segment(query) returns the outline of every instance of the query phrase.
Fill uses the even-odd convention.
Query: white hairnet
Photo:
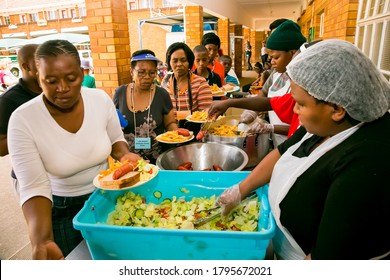
[[[390,84],[368,57],[352,44],[342,40],[333,39],[320,42],[305,50],[294,58],[287,67],[287,71],[292,81],[309,92],[309,94],[318,99],[336,104],[343,107],[351,117],[359,121],[365,122],[369,122],[379,118],[385,114],[390,108]]]

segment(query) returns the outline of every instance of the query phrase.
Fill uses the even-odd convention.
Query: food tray
[[[194,230],[146,228],[106,225],[108,214],[114,210],[117,197],[124,194],[127,190],[110,191],[98,190],[93,193],[82,209],[73,220],[74,227],[80,230],[87,244],[93,259],[124,259],[151,260],[155,259],[172,260],[248,259],[264,259],[269,242],[275,231],[275,223],[270,210],[267,193],[267,186],[256,190],[261,204],[258,232],[252,232]],[[182,171],[172,171],[160,170],[159,174],[154,179],[139,187],[132,189],[132,192],[145,196],[147,202],[160,203],[164,198],[183,197],[189,200],[193,197],[208,197],[214,194],[218,195],[226,188],[244,179],[250,173],[241,171],[222,172]],[[154,191],[162,192],[162,197],[158,199],[153,196]],[[186,188],[186,194],[181,191]]]

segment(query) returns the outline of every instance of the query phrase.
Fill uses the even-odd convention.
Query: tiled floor
[[[10,178],[11,165],[9,155],[4,157],[0,157],[0,259],[5,260],[11,259],[20,260],[26,260],[31,259],[31,249],[27,231],[27,227],[20,207],[12,186]]]
[[[0,157],[0,260],[27,260],[31,259],[31,248],[28,236],[26,224],[20,207],[12,186],[11,183],[10,174],[11,168],[9,155],[4,157]],[[240,78],[241,86],[251,82],[256,78],[256,73],[253,71],[243,71],[243,78]]]

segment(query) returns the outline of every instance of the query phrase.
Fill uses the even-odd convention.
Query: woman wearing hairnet
[[[278,259],[388,259],[390,255],[390,231],[388,225],[390,218],[390,189],[388,181],[390,166],[390,115],[388,111],[390,107],[390,84],[367,57],[352,44],[341,40],[325,40],[300,53],[288,66],[287,71],[291,79],[291,93],[296,103],[294,110],[299,116],[302,126],[287,140],[263,159],[247,178],[223,192],[218,199],[225,215],[253,190],[269,182],[269,200],[277,225],[276,233],[273,239],[273,248]]]

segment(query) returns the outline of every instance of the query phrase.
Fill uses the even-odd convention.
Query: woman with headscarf
[[[371,61],[362,52],[349,42],[338,40],[328,40],[319,43],[305,50],[288,65],[287,71],[291,79],[291,93],[296,103],[294,110],[299,116],[302,126],[287,140],[263,159],[247,178],[238,184],[224,191],[218,199],[225,215],[250,193],[257,188],[269,183],[269,199],[277,227],[276,234],[273,239],[273,246],[277,257],[281,259],[384,259],[390,256],[390,231],[387,223],[390,219],[390,189],[387,183],[390,166],[390,115],[388,111],[390,107],[390,84]]]
[[[133,82],[119,87],[116,89],[113,100],[116,107],[127,122],[124,128],[124,135],[129,144],[131,151],[136,153],[147,159],[154,164],[159,155],[167,148],[163,145],[154,139],[156,136],[170,130],[176,130],[178,127],[175,118],[173,107],[168,93],[165,89],[155,85],[154,80],[157,75],[157,64],[159,60],[156,58],[154,52],[150,50],[140,50],[133,53],[131,59],[131,74],[133,78]]]
[[[186,122],[186,117],[192,114],[193,112],[208,109],[212,102],[212,92],[206,79],[191,72],[194,62],[195,57],[191,49],[185,43],[177,42],[169,46],[166,53],[166,61],[168,65],[168,70],[174,73],[168,77],[165,86],[170,94],[174,109],[176,118],[179,122],[179,127],[184,127],[193,130],[195,135],[201,127],[197,124]]]

